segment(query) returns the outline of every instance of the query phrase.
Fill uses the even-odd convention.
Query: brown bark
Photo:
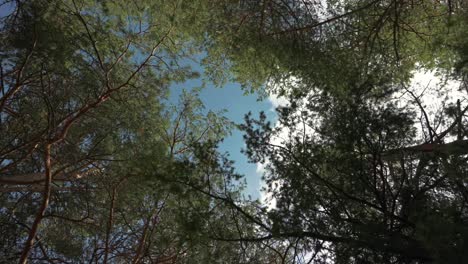
[[[440,144],[434,143],[426,143],[409,147],[401,148],[387,151],[382,155],[389,157],[406,153],[410,154],[427,153],[427,154],[431,153],[435,154],[438,153],[442,153],[448,155],[461,155],[468,154],[468,140],[457,140],[447,143]]]
[[[43,183],[47,181],[47,178],[43,172],[39,173],[32,173],[18,174],[10,176],[4,175],[0,176],[0,183],[2,184],[21,185],[25,185]],[[80,174],[79,172],[65,173],[63,172],[53,176],[52,179],[54,182],[59,181],[71,181],[82,178],[93,172],[93,170],[89,170]]]
[[[112,229],[113,223],[114,218],[115,204],[117,197],[117,187],[119,186],[115,186],[112,191],[111,199],[111,203],[109,212],[109,216],[106,231],[104,254],[104,259],[103,264],[107,264],[108,260],[109,251],[110,243],[110,234]]]
[[[148,230],[151,224],[152,219],[156,216],[158,215],[159,209],[158,211],[156,207],[154,211],[150,216],[149,216],[144,226],[142,235],[138,242],[138,247],[135,255],[132,261],[132,264],[135,264],[140,263],[141,259],[141,255],[143,251],[146,241],[147,236],[148,234]]]
[[[103,263],[105,264],[108,262],[108,258],[110,246],[110,238],[114,220],[115,205],[117,198],[117,192],[120,185],[125,181],[126,181],[129,176],[130,175],[123,177],[117,184],[116,183],[112,189],[111,197],[111,201],[109,213],[108,223],[107,223],[105,240],[104,251],[104,259]]]
[[[43,199],[41,205],[33,223],[33,224],[29,233],[27,241],[25,243],[20,259],[19,264],[26,264],[28,259],[29,255],[34,243],[34,239],[37,234],[39,226],[44,216],[46,210],[48,206],[50,197],[51,189],[50,190],[52,180],[51,165],[51,144],[47,144],[45,147],[45,156],[44,160],[45,164],[45,177],[46,179],[43,194]]]

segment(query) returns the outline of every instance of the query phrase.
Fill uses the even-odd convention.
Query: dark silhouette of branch
[[[293,32],[296,32],[308,30],[314,28],[333,22],[341,19],[351,15],[362,11],[369,8],[377,3],[381,1],[382,0],[374,0],[363,6],[350,11],[340,15],[332,17],[328,19],[312,24],[301,27],[296,28],[292,28],[277,32],[266,34],[272,36],[285,34]]]

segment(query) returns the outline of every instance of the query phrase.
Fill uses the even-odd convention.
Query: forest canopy
[[[468,263],[468,132],[467,127],[468,105],[468,6],[464,1],[406,0],[315,1],[309,0],[215,1],[101,0],[4,0],[0,2],[0,263],[418,263]],[[174,86],[201,79],[222,89],[227,82],[239,83],[245,95],[260,94],[260,98],[279,97],[286,102],[275,109],[277,120],[270,120],[265,112],[256,117],[246,107],[244,123],[236,124],[222,113],[205,109],[200,93],[203,87],[188,87],[173,101]],[[262,167],[265,199],[253,199],[246,194],[245,175],[240,175],[235,163],[218,145],[235,130],[244,134],[244,153],[250,162]]]

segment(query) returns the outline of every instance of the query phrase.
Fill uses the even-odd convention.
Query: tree
[[[462,262],[466,261],[466,154],[466,104],[464,100],[445,105],[433,122],[418,93],[408,86],[413,70],[419,67],[436,68],[441,73],[463,80],[466,72],[465,5],[457,1],[330,1],[314,4],[309,1],[175,1],[111,1],[66,0],[58,1],[16,1],[1,3],[6,9],[1,18],[0,165],[0,225],[2,261],[132,263],[206,263],[214,260],[224,263],[278,263],[315,261],[319,263],[361,263]],[[253,162],[269,163],[265,179],[277,205],[271,209],[243,197],[241,179],[226,156],[217,152],[217,145],[233,125],[219,113],[205,112],[196,92],[183,92],[179,103],[173,105],[166,99],[172,84],[200,76],[185,64],[200,55],[207,79],[219,85],[231,78],[244,85],[245,91],[277,92],[288,97],[292,105],[278,109],[280,127],[271,127],[263,114],[258,121],[248,116],[242,128],[246,132],[247,154]],[[389,102],[403,92],[411,96],[406,106]],[[421,130],[417,128],[416,112],[421,113]]]
[[[462,263],[466,261],[466,227],[467,216],[464,209],[466,205],[466,134],[464,129],[467,108],[458,101],[458,105],[448,105],[432,124],[420,100],[411,91],[410,104],[392,103],[397,97],[392,93],[361,92],[370,90],[349,84],[348,93],[345,97],[334,96],[315,88],[304,100],[291,99],[291,106],[278,109],[279,125],[273,129],[262,115],[258,121],[247,115],[245,126],[247,148],[246,152],[253,162],[266,162],[268,166],[265,176],[268,186],[267,190],[276,199],[276,207],[268,212],[271,224],[267,235],[251,240],[280,239],[284,237],[302,239],[305,244],[321,241],[329,245],[314,251],[325,252],[337,263],[410,263],[443,262]],[[415,110],[421,112],[424,131],[420,131],[421,139],[416,136]]]
[[[1,20],[2,32],[0,119],[0,161],[1,207],[2,261],[37,262],[121,262],[140,263],[149,261],[162,263],[189,262],[194,259],[231,258],[239,252],[230,244],[217,245],[203,235],[207,222],[223,213],[207,196],[187,187],[187,181],[206,179],[203,169],[211,168],[211,182],[199,182],[203,188],[215,188],[234,195],[236,187],[225,185],[231,180],[224,179],[213,144],[226,134],[230,125],[224,117],[214,113],[203,114],[203,107],[196,94],[184,94],[179,105],[170,106],[167,100],[169,85],[199,76],[188,67],[179,66],[180,62],[204,51],[200,47],[208,13],[200,17],[201,23],[193,23],[197,8],[206,13],[209,3],[172,3],[148,1],[125,2],[81,1],[66,1],[52,2],[39,0],[3,3],[12,7]],[[211,160],[196,158],[206,152],[212,153]]]
[[[226,15],[235,18],[229,23],[222,22],[225,26],[220,29],[216,22],[213,30],[224,30],[229,37],[219,38],[208,52],[212,53],[210,60],[217,57],[222,61],[227,57],[237,81],[248,87],[256,87],[266,85],[267,90],[281,94],[296,93],[307,93],[309,87],[320,87],[324,89],[333,89],[333,93],[340,93],[349,87],[340,80],[353,80],[358,86],[364,85],[369,77],[378,78],[383,82],[407,82],[411,78],[413,70],[423,67],[450,70],[457,56],[454,47],[460,38],[459,34],[464,24],[464,5],[456,1],[387,1],[383,0],[355,1],[272,1],[244,2],[240,4],[228,4]],[[291,76],[305,85],[289,91],[284,89]]]
[[[465,259],[466,215],[464,211],[466,191],[463,177],[466,164],[466,142],[464,128],[466,108],[462,106],[464,95],[459,98],[458,104],[446,105],[432,121],[420,99],[423,95],[416,95],[408,86],[415,64],[433,67],[453,77],[452,67],[457,64],[459,69],[454,78],[458,81],[464,81],[464,41],[455,25],[463,29],[464,7],[453,2],[413,6],[409,3],[376,1],[351,10],[321,23],[311,23],[309,27],[292,19],[298,26],[280,23],[281,35],[291,35],[301,52],[291,51],[300,58],[283,61],[297,66],[285,67],[288,72],[272,82],[280,94],[286,94],[292,105],[278,109],[279,127],[271,127],[264,115],[257,120],[247,115],[245,126],[247,147],[246,152],[253,162],[262,162],[268,164],[265,176],[268,186],[266,190],[274,197],[277,206],[268,212],[269,219],[261,223],[265,226],[264,232],[243,240],[258,241],[297,239],[299,249],[327,256],[338,263],[402,263],[445,262],[464,263]],[[436,15],[442,19],[427,28],[419,28]],[[403,93],[411,94],[411,101],[404,106],[399,96]],[[416,129],[415,112],[421,112],[421,129]],[[303,54],[303,49],[319,54],[317,60]],[[327,32],[315,41],[311,34],[318,34],[320,28]],[[423,37],[426,33],[436,38],[434,43]],[[335,65],[316,64],[324,58]],[[378,42],[370,43],[362,40],[366,35]],[[446,226],[446,232],[441,233],[436,226]],[[303,58],[313,63],[297,63]],[[413,22],[422,21],[415,29]],[[416,55],[401,57],[406,52]],[[415,42],[414,36],[420,38],[422,42]],[[372,25],[379,21],[377,29]],[[328,56],[323,50],[331,51]]]

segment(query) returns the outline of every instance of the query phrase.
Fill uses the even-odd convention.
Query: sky
[[[237,124],[242,124],[245,116],[250,110],[254,117],[258,117],[259,113],[263,111],[267,114],[267,118],[273,121],[277,118],[274,111],[277,101],[273,96],[260,101],[257,93],[245,94],[239,83],[231,82],[226,83],[221,87],[217,87],[211,83],[207,82],[204,89],[200,93],[200,98],[204,104],[206,112],[210,111],[217,112],[222,110],[226,110],[225,116],[231,121]],[[225,138],[218,148],[221,153],[228,152],[229,158],[235,162],[234,166],[237,173],[244,175],[246,182],[245,194],[250,196],[254,199],[261,198],[261,192],[260,194],[262,170],[258,170],[258,164],[248,162],[247,158],[241,151],[245,146],[242,132],[234,128],[231,135]],[[201,76],[197,79],[192,79],[185,82],[172,85],[171,89],[170,101],[176,102],[183,89],[189,91],[194,88],[202,86],[203,70],[200,65],[192,61],[188,64],[193,67],[193,70],[200,72]]]
[[[271,112],[272,106],[270,100],[257,101],[258,95],[254,94],[244,95],[239,84],[233,83],[229,83],[221,88],[217,88],[211,85],[201,93],[201,98],[207,108],[214,110],[227,109],[226,117],[237,124],[243,123],[244,115],[251,111],[255,117],[260,111]],[[220,151],[229,153],[231,159],[235,161],[235,167],[237,172],[244,175],[247,183],[246,194],[251,195],[254,199],[260,197],[261,174],[257,169],[257,164],[248,163],[247,158],[240,150],[245,147],[242,132],[236,129],[231,136],[227,137],[220,146]]]

